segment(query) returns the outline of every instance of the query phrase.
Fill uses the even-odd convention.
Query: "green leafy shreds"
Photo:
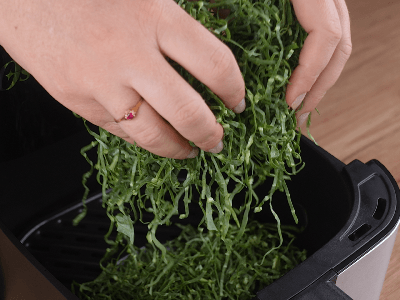
[[[179,237],[166,243],[168,263],[154,264],[155,251],[153,247],[149,246],[130,253],[125,260],[118,261],[114,260],[107,265],[100,276],[92,282],[73,286],[74,292],[82,299],[141,299],[145,300],[170,299],[253,299],[258,288],[268,285],[305,259],[305,252],[298,249],[291,244],[297,231],[295,228],[281,227],[286,239],[280,250],[270,250],[281,243],[276,232],[276,226],[264,224],[251,220],[246,226],[245,233],[240,240],[236,240],[240,227],[232,225],[223,242],[212,230],[204,233],[202,229],[195,229],[190,226],[180,226],[182,231]],[[233,249],[228,249],[227,243],[238,243]],[[268,256],[259,264],[263,257],[269,250]]]
[[[221,100],[206,87],[197,81],[187,72],[172,62],[183,76],[198,90],[215,114],[218,122],[224,127],[224,150],[218,154],[213,154],[202,151],[195,159],[177,160],[160,157],[129,143],[101,129],[99,134],[90,131],[97,141],[98,159],[95,167],[98,171],[97,177],[103,188],[104,198],[111,221],[118,223],[113,214],[116,209],[124,215],[132,214],[132,223],[143,221],[142,216],[143,211],[151,212],[155,218],[148,223],[149,228],[155,228],[160,225],[170,225],[170,218],[178,213],[181,219],[189,217],[189,205],[196,190],[201,196],[201,205],[205,213],[204,223],[209,230],[216,230],[225,238],[232,220],[238,225],[246,226],[246,222],[242,222],[249,212],[248,200],[256,212],[260,211],[265,201],[271,200],[275,191],[286,192],[286,181],[303,167],[300,156],[299,137],[300,133],[295,130],[296,124],[295,112],[289,108],[285,101],[285,88],[292,70],[297,63],[299,50],[305,38],[305,34],[295,19],[289,0],[261,1],[237,0],[222,0],[215,3],[201,2],[189,2],[181,0],[177,2],[228,45],[230,46],[241,68],[246,86],[246,111],[240,114],[236,114],[224,106]],[[264,182],[267,177],[273,177],[270,193],[261,199],[254,192],[254,188]],[[246,199],[238,209],[232,206],[236,194],[246,189]],[[230,13],[227,19],[219,19],[218,14],[213,12],[221,8],[229,8]],[[182,183],[177,180],[182,169],[187,172]],[[185,211],[178,211],[179,202],[184,203]],[[213,221],[214,216],[219,216],[220,223]],[[148,240],[155,241],[155,236],[151,235]],[[108,195],[106,191],[111,187],[112,191]],[[294,209],[292,216],[296,219]]]
[[[23,82],[30,78],[30,74],[18,64],[14,61],[10,61],[0,68],[0,74],[4,73],[1,71],[5,71],[9,65],[14,64],[14,71],[10,71],[6,76],[9,81],[11,80],[11,81],[10,85],[5,90],[9,90],[16,85],[18,81],[19,81]],[[0,83],[0,90],[2,90],[1,85]],[[0,77],[0,81],[4,79]],[[24,75],[25,77],[24,78],[20,75]]]
[[[286,261],[284,242],[279,216],[274,212],[272,202],[275,192],[285,192],[294,220],[297,220],[286,182],[303,168],[300,152],[300,132],[296,131],[295,112],[288,107],[285,100],[286,86],[298,59],[306,34],[296,20],[289,0],[220,0],[215,2],[178,0],[178,4],[230,47],[238,62],[246,85],[246,110],[239,115],[224,106],[222,102],[214,93],[172,60],[171,65],[200,93],[224,129],[224,150],[217,154],[201,151],[195,159],[177,160],[157,156],[135,145],[130,144],[100,128],[98,134],[87,128],[96,140],[84,150],[97,147],[98,159],[94,167],[103,190],[103,203],[111,222],[110,230],[106,237],[107,242],[114,246],[127,240],[132,256],[129,261],[134,261],[129,273],[118,275],[116,265],[100,277],[112,274],[124,281],[135,276],[142,278],[149,277],[150,282],[139,287],[148,292],[140,298],[153,299],[162,292],[164,299],[190,296],[194,299],[210,299],[226,295],[228,289],[247,293],[252,277],[234,278],[231,265],[235,261],[240,264],[248,260],[247,256],[242,256],[240,241],[249,239],[249,216],[252,211],[260,212],[267,201],[278,226],[275,233],[266,235],[261,254],[252,258],[257,267],[250,270],[263,278],[277,278],[283,274],[273,268],[258,270],[260,266],[271,263],[268,252],[276,254],[275,263],[285,270],[295,265]],[[197,228],[206,228],[209,233],[190,240],[190,245],[199,242],[197,247],[209,247],[214,250],[204,259],[210,259],[209,263],[196,264],[192,268],[200,266],[208,271],[195,270],[189,280],[177,267],[190,259],[170,251],[156,239],[156,231],[159,226],[171,225],[171,218],[176,216],[182,219],[190,218],[189,206],[196,201],[205,215]],[[139,251],[134,244],[134,224],[141,222],[148,225],[147,240],[154,249],[147,248],[146,252]],[[99,287],[97,299],[113,299],[113,293],[120,293],[120,289],[106,291],[112,296],[105,296],[104,287]],[[254,192],[257,187],[266,183],[267,177],[271,183],[269,192],[265,195]],[[219,19],[218,9],[229,9],[231,14],[225,19]],[[119,233],[115,242],[107,238],[115,225]],[[204,285],[191,289],[186,281],[198,284],[203,280]],[[180,290],[172,289],[172,281],[182,282]],[[213,274],[213,283],[204,278],[202,273]],[[202,291],[201,297],[192,294],[197,288]],[[183,235],[187,234],[187,228],[183,226]],[[240,193],[246,193],[243,197],[235,197]],[[230,294],[226,299],[237,299]],[[89,285],[83,285],[81,289],[87,289]],[[185,255],[191,252],[186,247]],[[253,255],[251,250],[246,255]],[[153,216],[149,220],[148,213]]]

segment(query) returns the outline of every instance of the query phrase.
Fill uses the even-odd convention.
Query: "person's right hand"
[[[218,152],[222,150],[223,129],[200,95],[172,68],[165,58],[169,57],[181,65],[218,95],[227,107],[238,113],[244,110],[245,87],[239,68],[231,51],[202,25],[191,17],[172,0],[114,0],[39,0],[35,1],[21,0],[12,1],[0,0],[0,43],[13,58],[24,68],[60,103],[89,121],[130,142],[161,156],[182,159],[196,156],[199,149],[190,147],[189,140],[205,151]],[[144,100],[133,120],[114,121],[122,118],[126,111],[134,107],[143,98]]]

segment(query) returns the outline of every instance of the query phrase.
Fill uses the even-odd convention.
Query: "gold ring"
[[[115,122],[118,123],[124,120],[129,120],[133,119],[136,115],[137,113],[139,108],[143,102],[143,98],[141,98],[139,102],[132,108],[130,110],[126,111],[124,117],[123,117],[118,120],[115,119]]]

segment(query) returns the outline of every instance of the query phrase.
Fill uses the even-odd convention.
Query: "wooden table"
[[[326,95],[318,107],[321,114],[313,113],[311,132],[318,144],[346,164],[355,159],[366,162],[372,159],[377,159],[386,166],[399,184],[400,182],[400,16],[400,1],[364,0],[347,0],[351,21],[353,52],[341,76],[335,85]],[[400,237],[398,236],[393,251],[380,300],[400,300]]]

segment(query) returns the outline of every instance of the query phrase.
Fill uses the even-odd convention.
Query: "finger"
[[[130,76],[131,80],[130,85],[166,120],[186,139],[193,142],[200,148],[206,151],[213,152],[218,152],[222,150],[223,127],[216,120],[214,115],[200,95],[179,75],[156,49],[152,51],[148,49],[147,54],[148,58],[152,63],[147,65],[141,69],[136,69]]]
[[[57,97],[53,96],[59,102],[67,108],[80,116],[91,123],[98,126],[123,139],[132,144],[136,142],[125,132],[121,128],[114,120],[111,114],[100,104],[93,98],[89,98],[75,96],[73,97],[68,97],[64,95],[58,95]]]
[[[71,110],[90,122],[102,128],[132,144],[136,144],[145,149],[153,153],[161,156],[179,159],[192,158],[198,154],[198,149],[191,147],[189,143],[157,114],[147,103],[143,102],[133,120],[127,120],[116,123],[114,119],[121,119],[127,110],[134,106],[139,101],[140,97],[134,90],[127,88],[120,88],[118,89],[104,89],[95,95],[98,101],[91,97],[84,98],[75,96],[68,97],[61,95],[55,95],[58,101]]]
[[[226,106],[231,109],[235,109],[240,103],[240,107],[233,111],[240,112],[245,109],[244,97],[245,95],[245,85],[240,70],[233,54],[230,49],[203,26],[182,9],[173,1],[169,1],[165,11],[160,19],[157,34],[159,46],[162,52],[182,66],[194,76],[210,88],[215,94],[219,96]]]
[[[342,32],[342,37],[330,61],[313,86],[304,99],[304,105],[301,110],[297,114],[299,117],[304,114],[313,110],[323,97],[328,90],[332,87],[339,77],[346,63],[350,56],[352,49],[350,26],[350,20],[348,11],[346,5],[343,0],[334,0],[339,15]]]
[[[312,0],[306,1],[296,0],[292,0],[296,15],[300,23],[307,33],[309,34],[305,41],[299,57],[299,64],[293,72],[288,84],[286,95],[286,101],[292,108],[296,109],[301,103],[306,93],[309,92],[316,81],[328,64],[336,48],[342,37],[342,30],[340,24],[340,19],[335,5],[332,0]]]
[[[136,112],[132,119],[124,120],[124,116],[126,112],[135,107],[141,99],[140,95],[135,91],[126,87],[104,92],[100,95],[96,95],[96,99],[109,113],[111,119],[103,117],[98,122],[101,127],[113,133],[116,133],[130,143],[136,143],[141,147],[155,154],[165,157],[180,159],[191,158],[197,155],[198,149],[192,147],[186,139],[184,138],[169,124],[144,100],[136,110]],[[115,120],[119,121],[117,124]]]

